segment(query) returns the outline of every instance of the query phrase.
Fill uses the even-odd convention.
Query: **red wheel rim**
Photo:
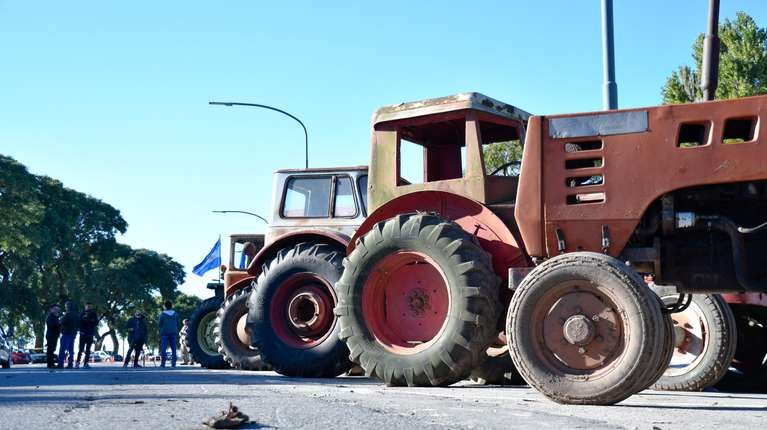
[[[335,323],[333,309],[336,303],[336,297],[333,288],[323,279],[315,274],[307,273],[301,273],[291,277],[280,285],[270,304],[270,319],[273,330],[281,341],[294,348],[311,348],[325,340],[332,330]]]
[[[386,256],[374,266],[363,288],[362,303],[364,320],[373,337],[383,346],[390,351],[402,355],[413,354],[424,350],[437,341],[446,325],[450,302],[447,280],[442,271],[428,256],[414,251],[402,251]]]
[[[624,323],[621,315],[622,311],[607,288],[585,281],[572,281],[562,283],[544,294],[536,306],[529,325],[534,338],[543,340],[534,344],[535,351],[539,358],[554,370],[563,374],[578,375],[589,375],[589,378],[598,378],[612,371],[620,361],[621,356],[626,348]]]

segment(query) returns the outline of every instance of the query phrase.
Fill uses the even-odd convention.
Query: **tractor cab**
[[[463,93],[451,96],[387,106],[379,109],[373,116],[373,135],[369,193],[371,212],[397,197],[419,191],[443,191],[467,197],[483,204],[512,204],[515,200],[518,181],[519,159],[509,159],[510,148],[520,148],[524,144],[525,126],[530,113],[478,93]]]

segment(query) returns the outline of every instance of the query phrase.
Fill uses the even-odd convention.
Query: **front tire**
[[[249,337],[246,333],[242,333],[248,312],[247,302],[252,290],[250,286],[237,291],[230,296],[218,310],[215,326],[216,343],[218,351],[231,368],[258,371],[271,369],[268,365],[264,362],[259,351],[250,346],[250,342],[245,342],[240,337]]]
[[[693,294],[691,303],[685,311],[672,314],[671,317],[674,323],[674,352],[670,365],[659,380],[654,384],[653,389],[672,391],[701,391],[716,384],[727,372],[736,350],[737,336],[735,319],[727,303],[718,294]],[[677,294],[661,294],[661,298],[668,303],[676,302]]]
[[[248,325],[251,334],[253,346],[259,350],[264,361],[271,365],[280,374],[293,377],[336,377],[350,370],[352,366],[347,347],[339,338],[340,328],[332,311],[337,301],[333,285],[340,277],[344,252],[341,248],[325,244],[302,243],[280,251],[264,268],[257,281],[257,285],[248,302]]]
[[[203,367],[210,369],[225,369],[230,367],[218,351],[215,342],[215,337],[216,315],[223,302],[223,298],[219,297],[213,297],[203,301],[194,311],[188,320],[190,320],[187,335],[184,340],[188,349],[194,360]]]
[[[507,329],[513,361],[523,378],[541,393],[558,403],[604,405],[614,404],[649,386],[657,376],[667,354],[666,347],[667,326],[657,298],[636,273],[614,257],[588,252],[574,252],[555,257],[536,267],[523,281],[513,296],[507,317]]]
[[[336,286],[339,296],[339,304],[336,309],[341,327],[341,336],[349,346],[352,360],[359,363],[368,375],[383,381],[390,386],[446,386],[464,379],[484,360],[485,351],[496,339],[496,327],[500,305],[497,276],[493,272],[489,255],[481,248],[474,238],[457,225],[432,214],[409,214],[398,216],[377,224],[363,236],[345,262],[345,271]]]

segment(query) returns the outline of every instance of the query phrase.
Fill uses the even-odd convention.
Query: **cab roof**
[[[280,169],[274,172],[277,173],[291,173],[295,174],[298,173],[302,174],[325,173],[341,173],[355,171],[368,171],[368,166],[360,165],[358,166],[332,167],[304,168],[296,168]]]
[[[512,120],[527,121],[531,114],[516,107],[475,92],[467,92],[449,96],[384,106],[380,108],[374,113],[372,121],[374,125],[380,123],[453,111],[470,109],[482,111]]]

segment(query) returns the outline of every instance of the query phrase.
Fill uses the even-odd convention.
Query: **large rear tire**
[[[635,272],[615,258],[590,252],[574,252],[555,257],[536,267],[523,281],[513,296],[507,316],[507,329],[513,361],[521,375],[532,386],[557,403],[604,405],[614,404],[649,386],[657,376],[667,356],[667,323],[661,311],[659,300]]]
[[[250,286],[237,291],[230,296],[219,309],[217,313],[215,333],[216,337],[216,344],[219,352],[227,363],[233,368],[244,370],[270,370],[270,366],[264,362],[259,351],[251,346],[245,323],[248,312],[247,302],[252,289]]]
[[[485,350],[496,340],[496,327],[500,305],[497,276],[493,272],[489,255],[480,247],[475,238],[453,223],[432,214],[408,214],[398,216],[377,224],[359,240],[354,250],[344,262],[345,268],[342,278],[335,286],[340,299],[336,311],[341,327],[341,338],[345,340],[351,352],[351,359],[361,365],[367,375],[383,381],[390,386],[446,386],[467,378],[472,370],[484,361]]]
[[[674,324],[674,353],[669,366],[660,379],[653,385],[653,389],[672,391],[701,391],[716,384],[727,372],[735,353],[737,336],[735,319],[727,303],[718,294],[694,294],[687,310],[670,315]],[[662,299],[668,303],[676,301],[677,294],[661,294]]]
[[[337,301],[333,285],[340,277],[342,270],[343,249],[325,244],[301,243],[292,248],[282,250],[267,264],[257,280],[257,285],[248,302],[249,309],[247,322],[252,339],[253,346],[259,350],[264,361],[272,366],[277,373],[293,377],[334,377],[349,371],[352,366],[347,347],[339,338],[340,328],[332,309]]]
[[[215,337],[216,315],[223,302],[223,298],[219,297],[213,297],[203,301],[194,311],[189,319],[188,333],[184,340],[188,349],[194,360],[203,367],[211,369],[225,369],[230,367],[218,351],[215,342]]]

